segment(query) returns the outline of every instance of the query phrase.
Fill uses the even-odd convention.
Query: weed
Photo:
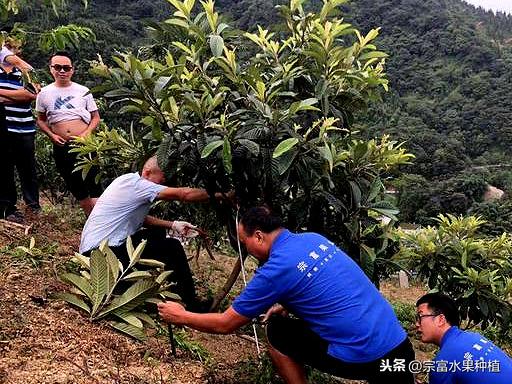
[[[0,251],[0,252],[5,254],[10,255],[15,263],[27,264],[35,268],[39,268],[44,261],[55,254],[58,248],[58,244],[54,243],[50,244],[46,244],[40,247],[36,247],[36,242],[34,237],[31,237],[28,247],[24,246],[4,246]]]
[[[175,328],[173,332],[174,337],[177,348],[181,349],[181,350],[186,352],[190,357],[201,362],[205,364],[209,363],[211,359],[209,354],[207,350],[199,343],[191,340],[189,336],[185,330]]]

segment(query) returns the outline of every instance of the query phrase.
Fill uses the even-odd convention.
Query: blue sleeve
[[[261,274],[256,273],[256,274],[239,296],[235,300],[232,305],[235,311],[241,315],[251,319],[263,314],[274,304],[278,302],[281,295],[280,291],[276,287],[272,280]]]

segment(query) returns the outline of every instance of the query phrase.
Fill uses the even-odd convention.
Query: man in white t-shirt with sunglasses
[[[85,137],[97,128],[100,121],[100,117],[97,106],[88,88],[76,83],[71,80],[74,73],[74,67],[70,56],[65,52],[58,52],[50,58],[50,70],[55,82],[41,89],[36,101],[37,124],[42,131],[48,135],[53,144],[53,153],[57,168],[64,180],[68,189],[79,202],[87,216],[93,208],[96,198],[102,194],[102,188],[95,182],[96,170],[92,169],[88,173],[86,179],[82,178],[81,172],[74,172],[76,157],[76,153],[69,153],[70,141],[76,137]]]

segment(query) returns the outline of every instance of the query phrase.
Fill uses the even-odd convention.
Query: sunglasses
[[[73,67],[68,65],[63,65],[55,64],[50,66],[58,72],[64,71],[65,72],[69,72],[71,71]]]

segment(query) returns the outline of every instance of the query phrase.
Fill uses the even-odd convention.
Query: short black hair
[[[434,314],[443,314],[450,325],[455,326],[460,326],[460,317],[458,309],[453,299],[446,295],[441,293],[428,293],[423,296],[417,301],[416,306],[417,307],[422,304],[427,304]]]
[[[58,51],[54,53],[50,56],[49,63],[50,65],[52,60],[55,56],[61,56],[66,57],[71,61],[72,65],[74,61],[73,58],[69,52],[65,51]]]
[[[252,236],[256,230],[260,230],[265,233],[269,233],[273,231],[282,227],[282,220],[278,217],[274,215],[268,207],[264,206],[258,206],[249,209],[244,213],[240,221],[243,226],[244,230],[247,235]]]

